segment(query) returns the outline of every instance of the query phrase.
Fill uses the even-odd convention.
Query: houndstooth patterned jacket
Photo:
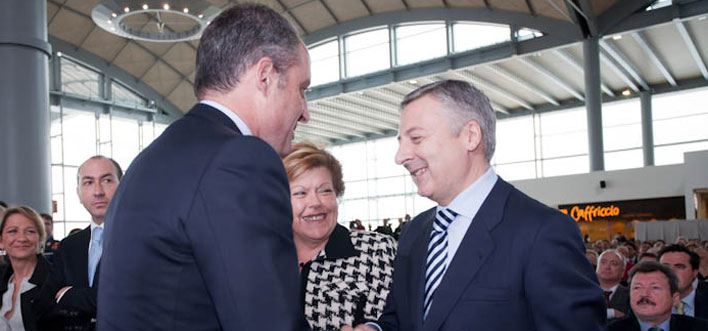
[[[341,225],[337,225],[323,250],[311,261],[302,266],[302,285],[305,316],[313,330],[338,330],[344,325],[354,325],[369,321],[376,321],[382,313],[392,280],[393,270],[393,262],[396,252],[396,243],[392,237],[373,232],[361,231],[350,232]]]

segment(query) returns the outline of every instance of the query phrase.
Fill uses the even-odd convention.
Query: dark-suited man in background
[[[298,268],[293,239],[289,184],[279,155],[289,153],[296,123],[309,121],[305,93],[310,81],[309,55],[292,26],[278,13],[263,5],[241,4],[224,11],[205,29],[198,47],[195,82],[195,91],[200,103],[172,125],[134,160],[117,192],[107,218],[106,240],[102,264],[99,297],[98,328],[104,330],[299,330],[307,328],[300,305]]]
[[[119,165],[114,160],[101,156],[93,156],[79,167],[77,176],[79,200],[91,216],[92,221],[89,227],[62,240],[58,249],[52,257],[52,268],[35,304],[35,308],[39,313],[41,330],[95,330],[95,320],[97,308],[98,266],[102,254],[104,219],[107,211],[123,173]]]
[[[671,268],[653,261],[643,261],[634,266],[630,271],[630,303],[633,315],[609,324],[608,331],[703,331],[708,330],[708,322],[685,315],[672,315],[672,309],[679,301],[678,278]]]
[[[495,117],[488,98],[467,82],[448,80],[430,84],[410,93],[403,99],[399,132],[399,147],[395,160],[410,172],[421,196],[426,196],[440,205],[415,217],[401,235],[398,253],[395,262],[392,288],[383,315],[377,323],[384,330],[495,330],[504,331],[527,330],[604,330],[605,312],[602,293],[592,268],[584,254],[585,250],[578,227],[572,219],[528,197],[497,176],[488,163],[495,149]],[[373,329],[374,325],[358,326],[362,330]]]
[[[708,284],[697,280],[700,261],[700,257],[694,252],[681,245],[675,244],[664,247],[659,253],[659,262],[672,268],[678,278],[678,289],[680,297],[679,302],[673,307],[673,314],[686,315],[708,320]]]
[[[605,301],[607,308],[607,317],[608,321],[625,317],[629,310],[629,289],[620,284],[624,274],[626,265],[625,257],[615,249],[610,249],[603,252],[600,256],[596,271],[600,286],[604,291]]]

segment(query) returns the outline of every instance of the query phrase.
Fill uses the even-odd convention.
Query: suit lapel
[[[502,220],[504,208],[511,186],[500,178],[497,182],[477,213],[466,233],[439,286],[436,290],[430,312],[424,324],[423,330],[438,330],[446,318],[455,306],[464,290],[475,277],[486,260],[493,252],[495,248],[495,244],[489,232]]]
[[[80,244],[76,246],[76,251],[71,254],[77,257],[75,258],[73,264],[73,270],[77,270],[77,277],[79,277],[80,284],[88,287],[88,253],[90,242],[91,230],[90,226],[77,234]]]
[[[423,300],[425,283],[425,269],[427,257],[427,249],[430,239],[430,234],[432,230],[432,225],[436,212],[436,207],[429,214],[422,217],[422,230],[413,240],[413,247],[411,253],[411,270],[410,277],[411,281],[408,286],[413,287],[409,289],[408,293],[413,293],[412,304],[412,317],[415,325],[417,325],[420,330],[422,321]]]

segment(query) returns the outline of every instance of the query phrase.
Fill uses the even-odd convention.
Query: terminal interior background
[[[594,240],[611,238],[618,233],[634,235],[634,223],[646,221],[708,219],[708,1],[650,1],[640,8],[627,8],[636,1],[590,0],[341,0],[261,0],[287,17],[301,34],[311,54],[313,83],[308,93],[311,122],[298,125],[295,141],[312,140],[327,147],[343,164],[346,191],[340,201],[339,222],[346,226],[356,218],[375,229],[387,217],[396,228],[398,219],[407,214],[413,216],[435,205],[432,201],[417,195],[415,186],[404,168],[394,163],[399,104],[405,94],[429,82],[447,78],[469,80],[489,96],[497,115],[497,151],[491,162],[498,174],[532,197],[575,218],[582,232]],[[77,199],[75,178],[78,165],[93,154],[111,156],[129,171],[132,159],[196,102],[192,89],[197,40],[153,41],[166,32],[179,38],[200,27],[234,1],[146,1],[46,0],[47,39],[52,48],[48,62],[50,134],[51,192],[55,238],[63,238],[71,229],[87,227],[90,218]],[[600,120],[589,115],[585,58],[595,47],[601,103]],[[101,4],[124,3],[124,12],[98,12]],[[145,32],[142,38],[115,32],[125,26]]]

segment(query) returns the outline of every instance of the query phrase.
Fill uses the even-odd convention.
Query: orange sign
[[[595,217],[607,217],[618,216],[620,213],[620,208],[613,205],[605,206],[591,205],[587,205],[583,208],[579,208],[578,206],[573,206],[569,214],[567,209],[560,209],[560,211],[571,216],[577,222],[581,221],[592,222]]]

